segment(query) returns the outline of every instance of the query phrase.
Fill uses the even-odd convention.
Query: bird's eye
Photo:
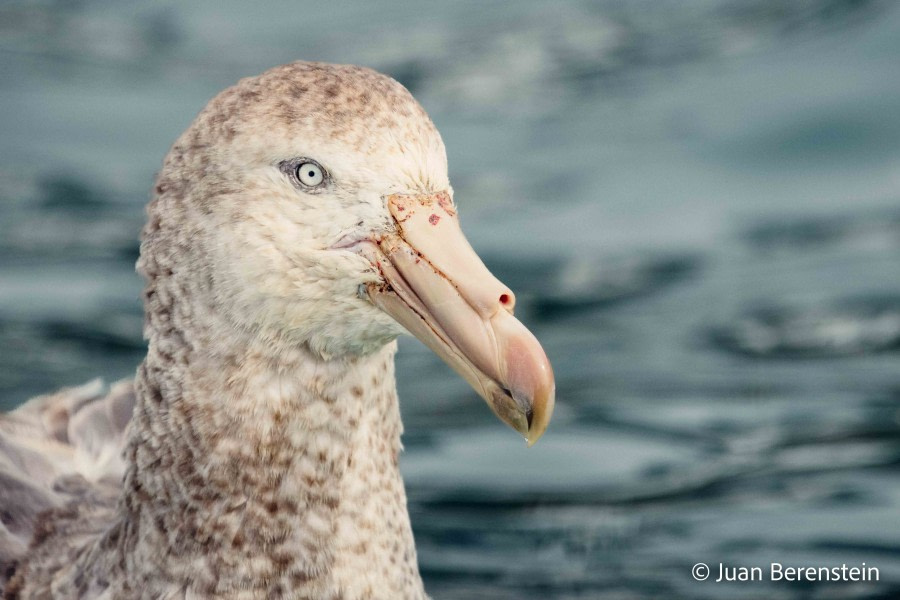
[[[316,163],[307,161],[302,163],[297,166],[296,174],[297,178],[302,185],[312,188],[320,186],[324,181],[325,177],[321,167]]]
[[[316,193],[324,189],[331,181],[329,174],[319,163],[310,158],[295,158],[278,163],[278,167],[281,172],[290,179],[295,186],[306,192],[312,193]]]

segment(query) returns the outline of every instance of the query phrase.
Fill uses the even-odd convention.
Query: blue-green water
[[[729,0],[482,3],[365,3],[117,2],[84,0],[77,2],[5,2],[0,10],[0,406],[8,408],[32,395],[101,375],[110,380],[130,376],[142,356],[140,281],[133,271],[143,210],[153,178],[170,143],[214,93],[240,78],[297,58],[367,64],[396,76],[420,99],[443,134],[465,230],[490,267],[520,294],[520,315],[543,342],[557,372],[559,402],[554,422],[542,442],[528,451],[440,361],[411,339],[402,344],[398,376],[406,428],[404,467],[423,576],[435,599],[628,598],[892,598],[900,596],[900,8],[891,2]],[[864,583],[696,582],[691,565],[767,566],[773,561],[796,566],[875,566],[881,580]]]

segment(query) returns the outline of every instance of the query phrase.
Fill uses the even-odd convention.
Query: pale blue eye
[[[297,177],[301,184],[308,187],[315,187],[320,186],[324,179],[324,175],[320,166],[311,162],[303,162],[297,168]]]

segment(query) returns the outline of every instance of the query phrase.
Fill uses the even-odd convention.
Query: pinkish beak
[[[385,198],[396,227],[372,244],[361,244],[358,248],[379,270],[385,282],[366,286],[372,302],[391,316],[445,361],[474,388],[498,417],[524,436],[530,447],[540,438],[549,423],[555,402],[555,384],[551,366],[539,342],[513,315],[515,300],[513,293],[490,273],[466,240],[460,228],[455,208],[447,191],[430,195],[392,195]]]

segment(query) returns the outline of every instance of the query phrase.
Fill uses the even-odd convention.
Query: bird
[[[0,586],[6,599],[213,599],[427,599],[419,569],[403,481],[398,466],[402,430],[394,369],[398,335],[412,333],[462,376],[500,419],[533,444],[547,429],[556,399],[552,367],[537,338],[514,316],[515,294],[491,274],[462,233],[442,139],[424,109],[401,83],[366,67],[299,61],[239,81],[213,98],[167,152],[151,195],[136,268],[144,279],[144,334],[148,350],[133,379],[106,387],[98,381],[39,397],[0,417]]]

